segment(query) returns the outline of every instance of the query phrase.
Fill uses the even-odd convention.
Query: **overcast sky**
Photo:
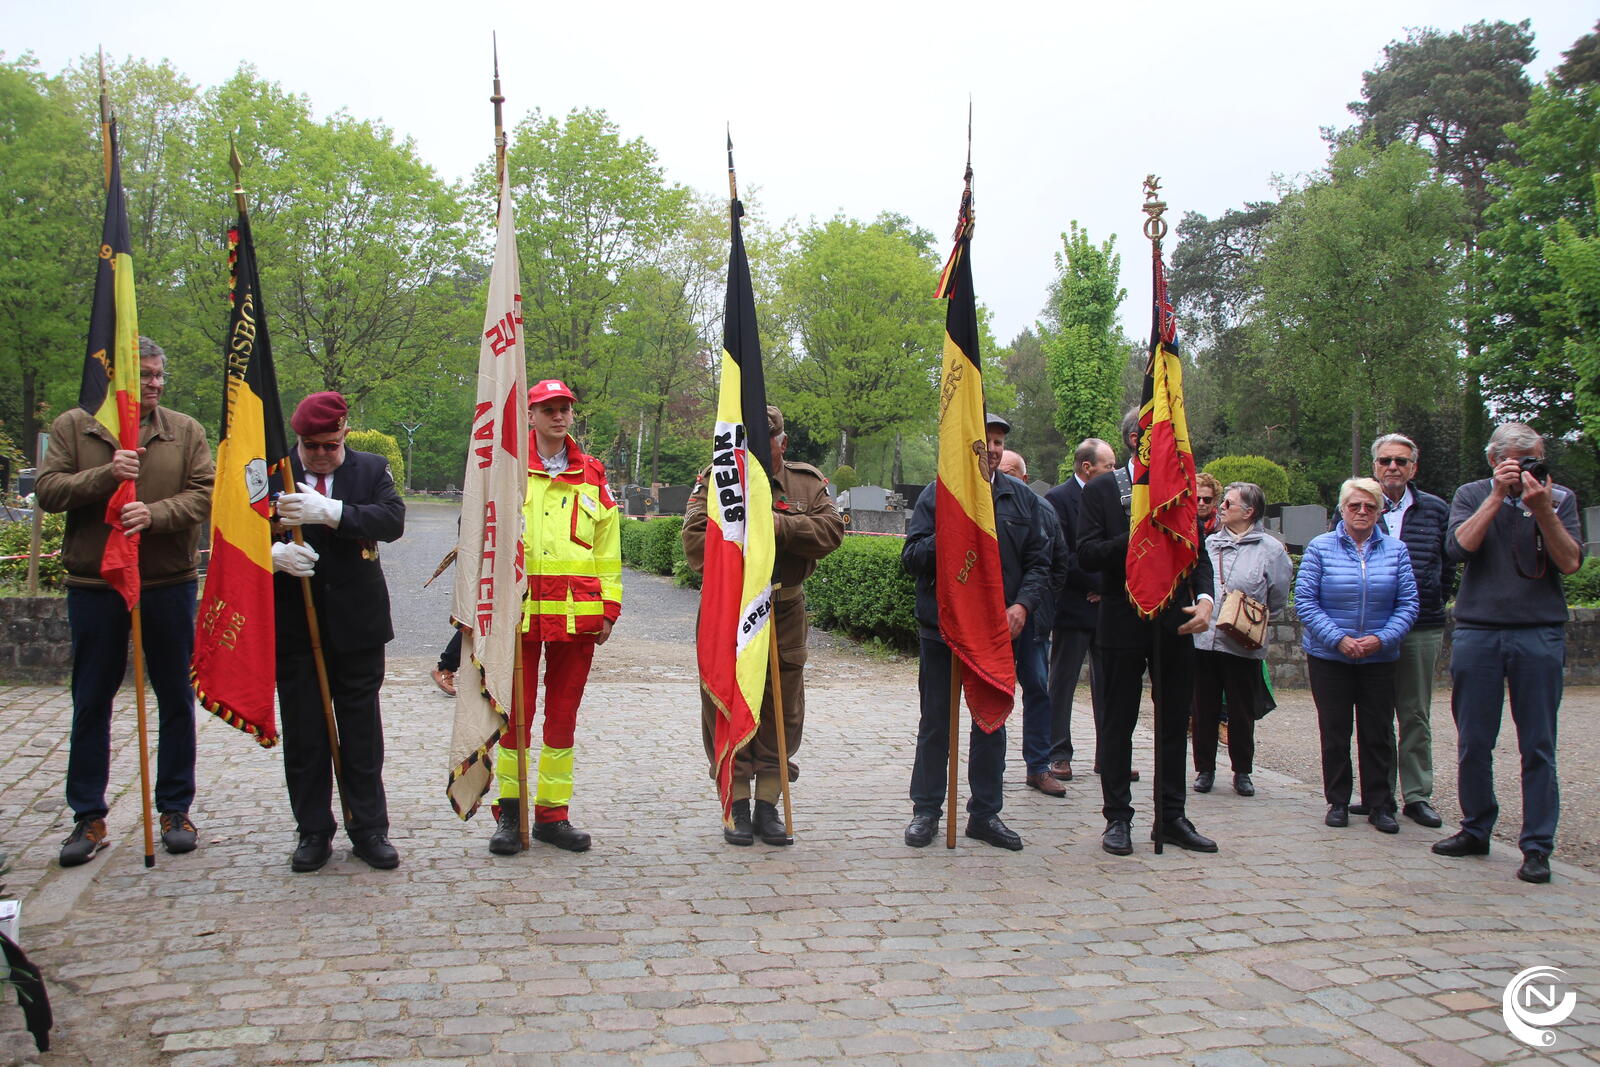
[[[9,58],[31,50],[51,74],[102,44],[109,55],[164,59],[203,87],[223,81],[241,62],[309,99],[320,117],[340,108],[407,134],[444,177],[464,179],[492,150],[490,34],[498,31],[508,126],[534,107],[559,115],[574,107],[603,107],[622,130],[653,145],[670,179],[707,192],[725,192],[724,124],[731,122],[741,185],[758,189],[762,211],[775,221],[900,212],[935,233],[946,251],[960,192],[969,94],[974,108],[973,156],[978,226],[973,258],[978,298],[994,311],[994,334],[1003,343],[1040,316],[1064,230],[1076,219],[1096,242],[1115,232],[1124,260],[1124,327],[1141,337],[1148,319],[1149,245],[1139,234],[1142,178],[1159,173],[1173,224],[1187,209],[1209,214],[1271,194],[1273,177],[1309,174],[1326,159],[1318,128],[1350,124],[1347,108],[1386,44],[1418,26],[1455,30],[1478,20],[1531,18],[1539,52],[1530,72],[1541,77],[1595,21],[1595,12],[1577,1],[1349,0],[1344,4],[1119,2],[1093,5],[980,0],[968,3],[638,3],[366,2],[286,0],[262,3],[0,0],[0,46]]]

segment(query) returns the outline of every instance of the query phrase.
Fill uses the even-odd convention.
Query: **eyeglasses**
[[[300,446],[309,452],[315,452],[336,453],[342,446],[342,442],[313,442],[301,441]]]
[[[1198,496],[1197,499],[1199,503],[1206,504],[1213,503],[1214,497],[1212,496]]]
[[[1225,498],[1217,506],[1219,510],[1223,510],[1230,509],[1238,505],[1236,505]]]
[[[153,373],[147,372],[140,372],[140,379],[142,383],[164,383],[166,379],[164,372]]]
[[[1407,457],[1380,457],[1374,460],[1376,465],[1383,466],[1395,466],[1404,467],[1412,464],[1412,459]]]
[[[1379,510],[1378,505],[1372,503],[1358,502],[1350,502],[1344,505],[1346,511],[1361,513],[1375,512]]]

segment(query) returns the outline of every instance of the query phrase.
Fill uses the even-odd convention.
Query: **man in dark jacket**
[[[1386,496],[1380,522],[1386,534],[1399,537],[1408,549],[1420,600],[1418,620],[1402,641],[1395,676],[1395,703],[1398,731],[1398,778],[1403,797],[1403,814],[1424,827],[1437,828],[1443,822],[1431,804],[1433,785],[1431,707],[1434,674],[1441,649],[1446,618],[1444,606],[1454,588],[1455,566],[1445,561],[1445,539],[1450,507],[1439,497],[1420,491],[1410,484],[1416,475],[1421,451],[1407,436],[1395,433],[1379,437],[1372,443],[1373,474]]]
[[[1162,840],[1200,853],[1218,851],[1215,842],[1199,833],[1185,816],[1187,727],[1192,702],[1194,663],[1193,634],[1207,630],[1212,610],[1213,576],[1208,552],[1200,551],[1195,567],[1155,623],[1140,620],[1126,593],[1126,558],[1129,541],[1129,518],[1118,475],[1114,473],[1091,481],[1083,490],[1076,547],[1082,568],[1100,572],[1103,589],[1097,631],[1106,678],[1104,726],[1099,745],[1105,828],[1102,849],[1114,855],[1130,855],[1133,810],[1130,791],[1132,738],[1142,700],[1142,678],[1160,643],[1160,672],[1154,691],[1160,746]],[[1123,419],[1123,437],[1134,450],[1140,437],[1136,410]],[[1203,543],[1197,521],[1196,536]]]
[[[340,393],[326,392],[305,397],[290,420],[300,442],[290,455],[297,492],[278,497],[278,522],[303,528],[305,545],[280,540],[273,548],[277,648],[277,684],[281,714],[285,776],[299,838],[290,866],[300,872],[318,870],[331,858],[333,755],[309,633],[302,578],[309,578],[338,732],[340,768],[352,853],[376,869],[392,869],[400,857],[387,839],[389,824],[382,773],[384,751],[379,696],[385,670],[385,645],[393,636],[386,583],[378,557],[378,542],[393,542],[403,534],[405,510],[384,457],[346,448],[347,406]]]
[[[1109,443],[1091,437],[1080,443],[1075,451],[1073,476],[1047,493],[1044,499],[1055,509],[1068,558],[1065,586],[1057,598],[1051,642],[1048,685],[1052,709],[1052,746],[1049,771],[1059,781],[1071,781],[1074,750],[1071,734],[1072,703],[1086,656],[1090,658],[1090,688],[1097,743],[1103,722],[1102,671],[1094,666],[1092,650],[1094,633],[1098,623],[1101,575],[1081,568],[1076,551],[1078,517],[1083,489],[1094,478],[1115,469],[1115,455]]]
[[[945,795],[949,750],[951,651],[940,636],[936,580],[935,511],[936,481],[921,492],[907,529],[901,564],[916,580],[916,607],[921,649],[919,684],[921,714],[910,793],[914,814],[904,834],[907,845],[923,848],[936,834]],[[1033,616],[1043,610],[1049,595],[1052,541],[1048,515],[1040,498],[1018,480],[996,472],[1009,425],[992,413],[986,417],[988,461],[983,470],[990,479],[1007,620],[1017,661],[1028,651],[1017,643],[1028,640]],[[1006,750],[1005,727],[986,733],[975,722],[970,731],[968,770],[970,791],[966,835],[1002,848],[1021,850],[1023,841],[999,819]]]
[[[197,846],[197,834],[188,814],[195,791],[195,723],[188,669],[194,643],[199,533],[209,514],[214,468],[205,432],[195,419],[158,405],[166,383],[165,352],[149,338],[140,337],[140,419],[138,451],[125,450],[95,416],[75,406],[54,420],[37,482],[38,503],[45,511],[67,513],[63,550],[73,662],[71,689],[74,706],[65,795],[76,822],[58,858],[62,866],[82,865],[105,846],[112,703],[126,671],[131,615],[121,595],[100,576],[101,561],[108,536],[116,536],[106,521],[107,504],[121,480],[136,480],[137,500],[124,506],[121,519],[127,531],[140,533],[139,563],[145,658],[158,706],[159,737],[154,798],[160,816],[163,845],[169,853],[187,853]]]

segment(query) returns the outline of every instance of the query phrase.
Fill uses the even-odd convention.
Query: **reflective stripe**
[[[538,807],[566,807],[570,802],[573,791],[574,748],[559,749],[544,745],[539,758],[535,802]]]
[[[517,774],[517,750],[500,746],[496,760],[496,776],[499,786],[499,798],[504,799],[508,798],[515,799],[520,798]]]

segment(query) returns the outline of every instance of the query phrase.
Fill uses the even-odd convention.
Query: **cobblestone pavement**
[[[57,1020],[52,1053],[37,1055],[14,1007],[0,1003],[0,1063],[213,1065],[300,1062],[721,1064],[849,1059],[864,1064],[1092,1062],[1470,1064],[1537,1057],[1507,1034],[1499,999],[1512,974],[1538,963],[1563,968],[1579,1003],[1544,1056],[1560,1063],[1595,1062],[1600,1034],[1600,875],[1559,861],[1549,887],[1515,881],[1516,849],[1500,841],[1487,859],[1443,860],[1426,849],[1437,835],[1406,823],[1399,836],[1323,827],[1320,787],[1264,767],[1253,801],[1222,791],[1190,799],[1189,814],[1222,845],[1218,856],[1101,853],[1097,778],[1082,774],[1059,802],[1024,788],[1018,761],[1009,763],[1005,817],[1028,844],[1015,854],[959,837],[956,851],[901,844],[916,710],[914,664],[823,644],[815,654],[793,848],[724,846],[703,764],[692,659],[671,635],[693,604],[664,594],[660,606],[602,650],[580,721],[574,820],[596,836],[593,851],[575,856],[538,844],[520,857],[491,857],[484,816],[462,825],[444,800],[444,754],[452,708],[425,677],[431,657],[396,655],[385,692],[388,786],[400,869],[371,872],[338,843],[333,863],[315,875],[289,873],[293,837],[277,751],[263,751],[220,721],[201,715],[197,852],[142,866],[130,714],[119,714],[111,848],[85,867],[62,872],[53,861],[68,824],[60,797],[70,705],[61,689],[0,687],[0,850],[20,854],[10,887],[24,896],[23,941],[49,979]],[[1150,767],[1149,737],[1141,733],[1135,757]],[[630,591],[667,583],[629,574]],[[1082,704],[1078,736],[1093,736]]]

